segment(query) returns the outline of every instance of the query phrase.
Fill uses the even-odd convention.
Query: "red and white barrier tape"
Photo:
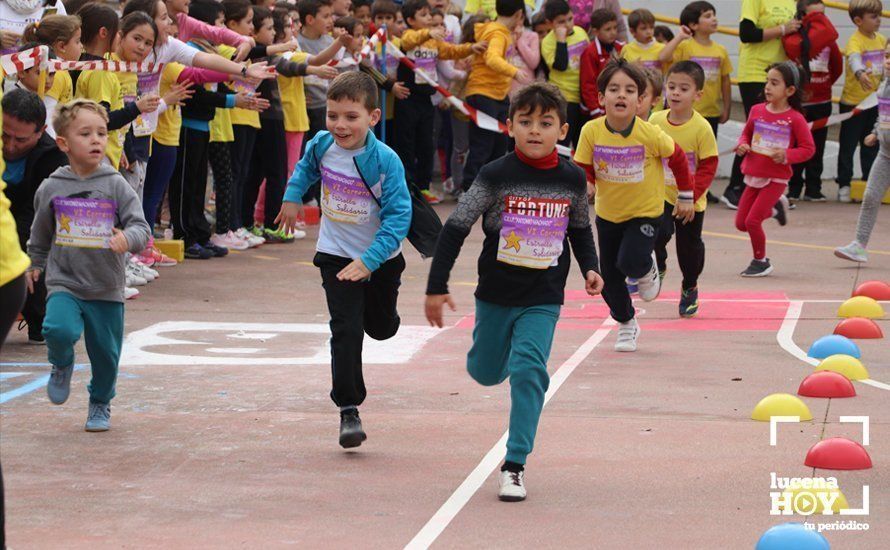
[[[109,60],[67,61],[56,59],[48,59],[49,51],[48,46],[40,46],[0,57],[0,65],[6,74],[14,74],[37,66],[50,72],[77,70],[99,70],[117,72],[155,73],[163,69],[163,64],[129,62]]]

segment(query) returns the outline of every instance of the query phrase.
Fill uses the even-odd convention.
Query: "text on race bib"
[[[360,178],[343,174],[322,166],[321,170],[322,188],[321,208],[324,215],[328,220],[339,223],[354,224],[367,224],[370,220],[374,200],[364,183]]]
[[[751,150],[757,153],[765,155],[770,155],[777,149],[782,150],[789,149],[791,142],[791,129],[790,125],[782,125],[757,119],[754,124],[754,129],[752,139]]]
[[[587,43],[582,41],[571,45],[567,47],[569,70],[580,70],[580,61],[583,53],[587,46]]]
[[[159,114],[157,110],[151,113],[142,113],[133,121],[133,129],[135,137],[142,137],[152,135],[157,127]],[[139,74],[137,82],[138,97],[143,97],[147,95],[159,95],[159,87],[161,72],[155,73],[147,73]]]
[[[497,260],[512,265],[534,269],[545,269],[557,265],[564,248],[564,242],[568,221],[570,200],[520,197],[510,195],[505,198],[505,208],[501,215],[502,226],[499,240]]]
[[[413,59],[418,69],[423,70],[435,83],[437,80],[436,64],[438,59],[438,50],[419,47],[410,52],[409,57]],[[422,85],[428,83],[419,74],[415,73],[415,84]]]
[[[112,237],[115,219],[116,201],[109,199],[74,198],[56,197],[52,200],[55,214],[56,228],[55,245],[85,248],[109,248],[108,240]]]
[[[642,145],[620,147],[595,145],[593,155],[593,162],[597,181],[605,181],[613,183],[627,183],[632,184],[642,182],[644,177],[645,149]]]
[[[721,59],[718,57],[703,57],[691,57],[690,60],[700,65],[704,72],[706,82],[713,82],[719,80],[720,74]]]
[[[862,52],[862,61],[866,69],[869,74],[878,76],[883,75],[883,68],[884,50],[873,50],[871,51]]]

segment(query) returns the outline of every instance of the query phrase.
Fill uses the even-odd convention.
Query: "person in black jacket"
[[[67,156],[57,148],[55,141],[46,133],[46,109],[38,94],[22,89],[15,89],[4,95],[2,102],[3,114],[3,156],[6,166],[3,176],[8,185],[6,193],[11,203],[10,209],[15,220],[21,249],[26,250],[34,214],[34,197],[40,184],[58,168],[68,164]],[[41,332],[45,312],[46,292],[44,277],[40,277],[33,294],[28,294],[22,313],[28,326],[29,342],[37,344],[44,342]]]

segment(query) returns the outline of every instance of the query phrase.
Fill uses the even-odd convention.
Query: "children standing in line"
[[[570,242],[589,295],[600,293],[604,284],[598,273],[596,252],[590,225],[584,173],[570,162],[557,156],[556,143],[568,133],[566,102],[553,84],[532,84],[520,90],[512,99],[507,127],[515,141],[515,151],[482,167],[473,185],[459,200],[458,206],[444,225],[429,274],[425,312],[431,326],[443,327],[442,311],[445,303],[455,310],[447,285],[450,272],[465,240],[478,218],[482,217],[485,237],[480,257],[472,347],[467,356],[467,370],[476,381],[487,386],[499,384],[509,377],[511,397],[510,423],[506,457],[499,476],[499,498],[504,501],[520,501],[526,498],[524,474],[527,456],[531,453],[549,379],[546,368],[571,265]]]
[[[28,248],[32,266],[28,273],[29,288],[46,270],[46,284],[49,296],[43,330],[52,371],[47,387],[48,396],[55,405],[67,401],[74,365],[74,345],[83,333],[92,369],[88,417],[85,427],[86,431],[108,431],[110,419],[110,402],[114,396],[124,328],[124,306],[125,252],[140,252],[148,242],[150,230],[144,219],[137,195],[117,171],[103,162],[108,138],[106,110],[95,101],[79,99],[58,107],[53,121],[60,149],[68,155],[70,165],[58,169],[40,187],[35,198],[35,216]]]
[[[648,69],[656,70],[663,73],[663,63],[660,59],[660,54],[666,47],[654,39],[655,17],[648,9],[636,9],[629,14],[627,19],[629,28],[634,40],[625,45],[621,51],[620,55],[629,61],[637,63]]]
[[[590,43],[582,54],[580,66],[580,80],[582,104],[583,110],[589,117],[594,119],[603,115],[603,110],[599,102],[599,95],[600,91],[597,86],[599,75],[610,60],[618,57],[623,46],[617,39],[618,32],[617,17],[614,12],[608,9],[602,8],[594,11],[591,17],[591,32],[595,34]]]
[[[616,351],[635,352],[640,331],[625,278],[636,278],[640,296],[645,301],[653,301],[660,293],[660,283],[653,251],[657,234],[664,212],[664,171],[662,159],[666,159],[677,183],[678,197],[674,215],[685,220],[693,216],[693,180],[685,153],[673,140],[658,127],[635,117],[640,91],[646,88],[646,78],[640,66],[619,59],[609,63],[599,76],[599,102],[604,106],[605,116],[587,123],[582,131],[580,145],[573,158],[584,168],[596,192],[595,209],[600,258],[600,271],[605,282],[603,296],[610,309],[611,316],[619,323]]]
[[[701,237],[705,210],[707,206],[707,193],[718,167],[718,153],[716,139],[706,119],[693,109],[693,105],[702,95],[706,79],[705,71],[695,61],[680,61],[670,68],[667,76],[666,93],[669,109],[654,114],[650,119],[651,123],[662,128],[687,155],[690,172],[694,173],[694,215],[683,219],[673,217],[678,193],[673,172],[665,169],[665,210],[655,249],[660,278],[662,282],[666,271],[667,245],[675,231],[677,258],[683,277],[679,307],[680,317],[694,317],[698,311],[698,278],[703,270],[705,257],[705,246]]]
[[[766,237],[762,227],[763,221],[773,216],[774,205],[777,210],[775,215],[781,225],[785,225],[787,207],[786,188],[792,174],[791,166],[808,160],[816,151],[812,136],[802,112],[803,89],[806,84],[805,76],[800,68],[791,61],[770,66],[764,91],[766,102],[753,107],[738,143],[737,154],[744,157],[742,171],[746,185],[738,206],[735,223],[738,230],[749,234],[753,250],[753,258],[749,266],[740,274],[744,277],[764,277],[774,269],[766,255]]]
[[[345,448],[357,447],[367,438],[357,411],[367,394],[362,373],[362,346],[365,333],[377,340],[386,340],[395,335],[401,322],[397,310],[398,289],[405,262],[401,252],[401,243],[407,235],[412,216],[411,201],[401,162],[393,151],[375,138],[371,129],[380,120],[376,82],[365,73],[352,71],[338,76],[329,86],[326,119],[328,131],[320,132],[306,145],[306,151],[289,181],[280,213],[275,221],[288,233],[302,217],[302,198],[309,186],[321,181],[322,195],[320,203],[323,213],[314,262],[320,270],[330,316],[333,387],[330,397],[341,410],[340,445]]]
[[[569,133],[563,140],[561,144],[577,148],[582,125],[586,119],[581,113],[581,58],[590,43],[587,33],[580,27],[574,25],[573,13],[566,0],[549,0],[543,8],[547,19],[552,24],[552,29],[541,43],[542,56],[549,69],[549,81],[557,86],[567,101],[567,112],[569,128]]]

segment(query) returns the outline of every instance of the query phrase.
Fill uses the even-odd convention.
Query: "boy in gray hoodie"
[[[136,253],[144,249],[150,237],[150,229],[144,218],[138,197],[123,177],[103,160],[108,137],[107,128],[108,117],[104,108],[94,101],[79,99],[58,107],[53,122],[59,148],[68,155],[71,165],[59,168],[39,187],[34,200],[34,217],[27,249],[32,263],[27,279],[30,291],[44,270],[48,297],[43,330],[52,370],[46,391],[52,403],[61,404],[67,400],[74,366],[74,346],[83,332],[92,370],[92,378],[88,388],[90,399],[86,431],[105,431],[109,429],[110,402],[114,395],[123,335],[124,318],[125,252]]]

